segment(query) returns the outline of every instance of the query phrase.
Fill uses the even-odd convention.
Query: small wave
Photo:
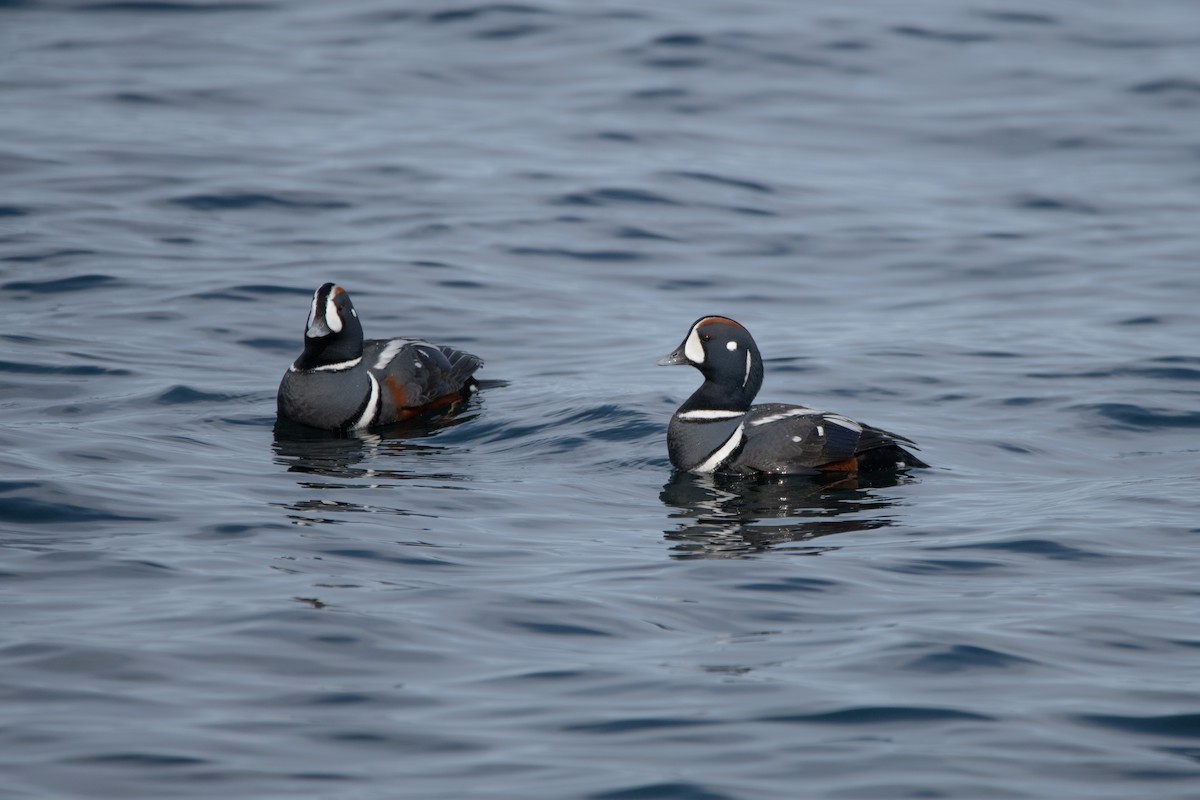
[[[1004,11],[979,11],[978,16],[997,22],[1019,25],[1034,25],[1051,26],[1061,24],[1060,20],[1052,15],[1030,12]]]
[[[1082,724],[1112,729],[1124,732],[1161,736],[1200,739],[1200,713],[1186,713],[1180,714],[1153,716],[1133,716],[1090,714],[1076,715],[1075,720]]]
[[[81,757],[74,759],[75,763],[86,764],[119,765],[140,768],[156,768],[190,766],[195,766],[212,763],[207,759],[164,753],[136,752],[122,752]]]
[[[960,720],[983,721],[993,721],[994,717],[950,708],[915,707],[901,706],[871,706],[842,709],[825,713],[781,715],[762,717],[757,721],[784,723],[843,725],[866,725],[870,726],[893,723],[914,723],[937,722]]]
[[[758,193],[767,194],[773,193],[774,189],[766,184],[749,180],[729,177],[706,172],[679,171],[666,173],[667,175],[702,182],[716,184]]]
[[[294,210],[333,210],[349,208],[353,205],[345,201],[292,198],[272,194],[258,193],[226,193],[224,194],[203,194],[191,195],[170,199],[171,203],[199,211],[224,211],[266,208],[280,208]]]
[[[603,188],[589,191],[565,194],[552,202],[557,205],[584,206],[606,206],[620,204],[662,205],[678,206],[683,204],[675,200],[656,193],[640,189],[620,188]]]
[[[154,401],[157,405],[176,405],[209,402],[222,402],[234,399],[232,395],[204,392],[185,385],[176,385],[157,396]]]
[[[1165,78],[1136,84],[1128,88],[1130,92],[1138,94],[1200,94],[1200,80],[1185,78]]]
[[[80,502],[81,498],[69,495],[50,484],[34,481],[0,481],[0,495],[4,495],[0,508],[0,520],[11,523],[56,524],[89,523],[108,521],[147,521],[149,517],[122,514],[110,511],[91,504]]]
[[[906,37],[922,39],[949,44],[969,44],[992,41],[996,38],[990,34],[936,30],[918,26],[896,26],[890,29],[894,33]]]
[[[637,785],[625,788],[588,795],[587,800],[735,800],[734,796],[708,789],[695,783],[679,781]]]
[[[1013,201],[1015,207],[1022,210],[1060,212],[1083,214],[1095,214],[1099,213],[1097,208],[1081,201],[1069,199],[1058,198],[1041,195],[1023,195],[1018,197]]]
[[[201,13],[248,12],[273,10],[274,6],[266,3],[235,3],[207,2],[201,3],[167,2],[163,0],[127,0],[123,2],[107,2],[81,5],[78,9],[89,12],[146,13],[183,13],[196,14]]]
[[[96,251],[76,248],[68,248],[70,249],[51,250],[35,253],[4,256],[3,261],[18,263],[39,263],[85,256],[91,256],[96,255]]]
[[[524,256],[559,257],[588,262],[629,262],[642,260],[646,257],[639,252],[627,250],[575,250],[560,248],[514,247],[507,251],[513,255]]]
[[[120,281],[112,276],[101,274],[88,274],[63,278],[38,281],[13,281],[0,286],[0,291],[23,292],[34,294],[55,294],[82,291],[93,291],[100,288],[110,288],[122,286]]]
[[[774,581],[738,584],[737,588],[743,591],[776,592],[792,592],[823,593],[839,585],[837,582],[820,578],[789,577]]]
[[[1109,427],[1130,430],[1144,430],[1200,427],[1200,412],[1184,411],[1179,412],[1160,409],[1155,409],[1133,404],[1115,403],[1102,403],[1075,407],[1080,410],[1096,414],[1113,422]]]
[[[0,373],[52,375],[85,376],[85,377],[106,375],[111,376],[126,376],[134,374],[127,370],[118,368],[108,368],[91,365],[49,365],[24,362],[0,361]]]
[[[604,637],[613,636],[609,632],[593,627],[575,624],[557,623],[529,620],[511,620],[510,624],[514,627],[536,634],[559,636],[573,636]]]
[[[537,15],[549,13],[545,10],[533,5],[503,3],[492,3],[448,9],[431,13],[426,17],[429,22],[439,24],[454,23],[471,20],[487,16],[502,15]]]
[[[1075,561],[1105,558],[1102,554],[1092,551],[1074,548],[1052,540],[1042,539],[1021,539],[1009,541],[968,544],[929,548],[940,551],[979,550],[1005,552],[1033,555],[1048,559],[1056,560]]]
[[[613,236],[619,238],[641,240],[664,241],[679,241],[673,237],[651,231],[644,228],[631,226],[625,226],[614,231]]]
[[[312,289],[276,284],[245,284],[230,287],[230,290],[250,294],[268,296],[291,295],[308,297],[312,295]]]
[[[1003,568],[1004,564],[994,561],[969,560],[963,559],[924,559],[901,563],[885,568],[889,571],[903,574],[922,575],[930,575],[952,573],[972,574],[988,570]]]
[[[550,29],[546,26],[531,24],[521,24],[503,27],[498,27],[480,31],[474,34],[473,38],[481,40],[510,40],[528,37],[543,33]]]
[[[670,47],[693,47],[705,44],[707,40],[703,35],[688,33],[677,33],[660,35],[653,40],[653,44]]]
[[[954,645],[933,653],[920,656],[904,665],[904,669],[937,674],[956,673],[984,669],[1009,669],[1017,666],[1035,663],[1027,659],[987,648],[970,645]]]
[[[630,718],[597,723],[584,723],[565,726],[562,731],[576,733],[618,734],[651,730],[663,730],[689,728],[719,724],[717,720],[697,718],[658,717],[660,718]]]
[[[159,96],[138,92],[118,92],[111,95],[110,97],[114,102],[139,105],[167,105],[171,102]]]

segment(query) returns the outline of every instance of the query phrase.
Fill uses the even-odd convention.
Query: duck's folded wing
[[[821,466],[852,460],[859,449],[863,426],[845,417],[805,407],[779,404],[765,404],[753,408],[745,426],[746,439],[740,460],[745,465],[760,471],[778,473],[796,473],[817,472]]]

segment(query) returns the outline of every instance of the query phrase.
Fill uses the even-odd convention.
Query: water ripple
[[[1122,430],[1145,430],[1187,428],[1200,427],[1200,412],[1157,409],[1126,403],[1101,403],[1074,407],[1080,411],[1098,415],[1112,422],[1104,427]]]
[[[863,725],[870,726],[892,724],[937,723],[952,721],[969,721],[992,722],[996,719],[987,715],[950,708],[895,706],[867,706],[841,709],[823,713],[771,715],[758,718],[765,722],[793,724],[843,725]]]
[[[1075,717],[1076,721],[1082,724],[1139,734],[1177,738],[1191,738],[1200,739],[1200,713],[1185,713],[1156,716],[1134,716],[1095,714],[1082,714]]]
[[[236,211],[260,209],[270,207],[294,210],[331,210],[351,208],[352,204],[344,201],[307,198],[296,195],[289,197],[276,194],[231,192],[220,194],[199,194],[173,198],[169,202],[198,211]]]

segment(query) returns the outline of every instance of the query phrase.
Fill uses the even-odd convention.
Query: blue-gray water
[[[1200,323],[1200,6],[1189,0],[1102,4],[1090,0],[813,3],[729,0],[680,3],[88,2],[0,2],[0,772],[4,797],[617,799],[1200,797]],[[801,402],[849,414],[917,439],[933,469],[851,485],[716,483],[671,475],[663,437],[670,412],[698,383],[694,370],[652,367],[703,313],[730,314],[751,328],[768,360],[763,400]],[[312,289],[329,279],[349,289],[370,336],[418,334],[480,354],[497,381],[446,428],[345,440],[274,435],[274,388],[298,348]]]

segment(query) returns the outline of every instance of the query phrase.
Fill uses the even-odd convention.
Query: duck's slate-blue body
[[[763,362],[757,346],[747,329],[730,318],[709,315],[695,322],[682,343],[659,365],[688,364],[700,370],[705,382],[673,415],[668,428],[668,449],[671,462],[677,469],[699,473],[756,474],[812,474],[841,471],[848,472],[928,466],[901,445],[916,446],[911,440],[839,415],[801,406],[774,403],[751,405],[763,382]]]
[[[403,421],[434,412],[448,410],[474,387],[473,373],[482,366],[482,359],[450,347],[435,345],[420,339],[400,338],[364,341],[362,325],[345,289],[328,282],[315,291],[305,331],[303,352],[287,370],[278,389],[277,406],[279,416],[316,428],[340,431],[359,430]]]

